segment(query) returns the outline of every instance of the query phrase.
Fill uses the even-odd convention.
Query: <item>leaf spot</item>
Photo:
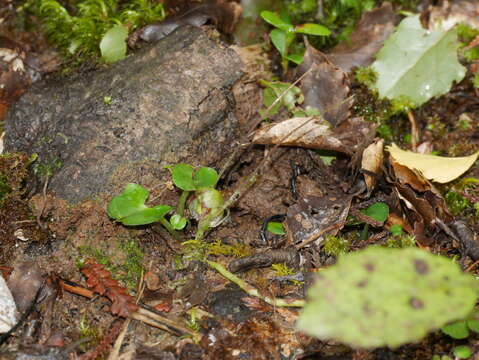
[[[428,273],[429,271],[429,265],[423,260],[416,259],[414,262],[415,269],[417,273],[423,275]]]
[[[412,307],[416,309],[420,309],[424,308],[424,303],[419,299],[415,297],[413,297],[410,299],[410,303],[411,307]]]

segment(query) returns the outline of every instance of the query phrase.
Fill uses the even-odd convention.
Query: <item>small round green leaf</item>
[[[375,220],[380,222],[384,222],[388,217],[389,213],[389,209],[388,205],[382,202],[378,202],[378,203],[373,204],[364,210],[363,211],[364,214],[374,219]]]
[[[467,346],[457,346],[453,348],[453,353],[456,358],[463,359],[467,359],[471,357],[472,356],[472,352],[470,348]]]
[[[333,339],[357,348],[395,347],[419,340],[429,332],[437,329],[452,321],[463,319],[471,313],[478,296],[478,282],[474,277],[461,271],[460,267],[449,259],[417,248],[408,248],[396,249],[377,247],[369,248],[339,257],[336,264],[318,273],[315,284],[308,290],[308,301],[299,318],[297,326],[301,331],[323,340]]]
[[[466,321],[462,320],[461,321],[457,321],[450,324],[446,325],[441,328],[441,331],[447,335],[455,339],[464,339],[468,337],[469,336],[469,332],[468,327]]]
[[[292,30],[294,29],[293,25],[285,21],[277,14],[273,12],[269,11],[262,11],[260,14],[263,19],[270,24],[286,32],[294,31]]]
[[[205,188],[214,188],[219,180],[219,176],[215,169],[208,167],[200,167],[195,173],[193,179],[194,184],[196,188],[196,189]]]
[[[126,55],[126,40],[128,36],[128,32],[127,28],[122,25],[116,25],[109,29],[105,34],[100,43],[100,48],[103,60],[107,62],[114,62],[123,59]]]
[[[185,191],[194,191],[196,188],[193,181],[193,176],[194,168],[190,165],[182,163],[175,165],[172,169],[172,178],[175,185],[179,188]]]
[[[272,233],[276,235],[282,235],[286,234],[285,229],[282,223],[270,221],[267,225],[267,230]]]
[[[310,35],[323,36],[327,36],[331,34],[331,32],[324,26],[318,24],[306,23],[308,24],[297,25],[294,30],[297,33],[301,33]]]
[[[187,219],[186,218],[181,216],[178,214],[173,214],[170,219],[170,223],[175,230],[180,230],[184,229],[187,223]]]
[[[137,212],[145,208],[144,204],[149,195],[149,191],[141,186],[137,184],[133,183],[128,183],[125,187],[123,191],[120,195],[114,197],[110,202],[107,209],[107,212],[110,217],[116,220],[120,220]]]

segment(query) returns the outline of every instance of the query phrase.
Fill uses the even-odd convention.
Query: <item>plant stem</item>
[[[368,239],[369,225],[367,222],[364,226],[364,227],[360,235],[360,240],[366,240]]]
[[[176,213],[182,217],[183,218],[186,201],[190,193],[190,191],[183,191],[178,201],[177,209]]]
[[[210,266],[217,271],[224,277],[237,285],[249,295],[252,296],[257,297],[269,304],[276,307],[304,307],[306,301],[302,299],[283,299],[273,298],[266,296],[262,295],[256,288],[250,285],[243,280],[227,270],[224,266],[219,263],[212,261],[206,260],[209,266]]]
[[[179,234],[172,226],[164,217],[162,217],[158,220],[172,236],[174,239],[178,240],[180,239]]]

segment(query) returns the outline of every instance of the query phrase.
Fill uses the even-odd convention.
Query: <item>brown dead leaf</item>
[[[383,148],[384,144],[384,139],[378,139],[367,147],[363,152],[362,161],[362,169],[374,174],[378,175],[380,174],[384,156]],[[367,188],[370,194],[374,188],[376,182],[376,178],[366,173],[364,175]]]
[[[297,74],[298,77],[309,71],[304,77],[299,86],[304,94],[304,106],[313,107],[319,109],[323,117],[334,126],[338,125],[350,115],[350,109],[353,103],[353,99],[348,97],[350,89],[349,79],[344,71],[332,64],[324,54],[313,47],[305,39],[306,47],[303,63],[298,67]]]
[[[201,4],[197,4],[189,8],[184,12],[168,18],[164,21],[148,25],[141,29],[130,36],[129,45],[135,44],[130,40],[138,37],[147,42],[155,42],[165,37],[181,26],[186,25],[196,26],[198,27],[204,25],[207,21],[212,21],[221,32],[228,34],[232,33],[237,22],[241,14],[242,10],[241,6],[235,2],[228,2],[224,0],[211,0]]]
[[[428,190],[430,190],[432,186],[429,181],[422,176],[418,173],[400,164],[391,157],[390,156],[389,161],[393,168],[395,177],[399,183],[404,184],[410,185],[414,190],[421,192]]]
[[[363,139],[375,131],[376,125],[370,122],[366,122],[360,117],[348,119],[334,129],[329,122],[319,117],[311,117],[301,118],[288,119],[279,123],[271,124],[258,129],[253,139],[253,143],[258,144],[279,144],[285,146],[295,146],[316,149],[320,149],[336,151],[349,155],[353,155],[362,145]]]
[[[27,71],[25,63],[26,55],[25,51],[17,44],[7,38],[0,36],[0,120],[2,119],[11,103],[17,100],[26,90],[32,82],[32,80]]]
[[[346,220],[351,204],[352,197],[349,195],[342,196],[306,197],[288,209],[286,221],[290,243],[295,244],[297,248],[301,247],[313,241],[320,242],[324,239],[324,235],[329,234],[336,235],[343,225]]]
[[[371,11],[364,13],[360,21],[350,37],[349,41],[338,44],[328,55],[329,60],[345,72],[349,72],[353,67],[366,66],[372,63],[374,55],[379,51],[385,41],[393,31],[395,26],[396,16],[389,2],[384,2],[382,6]]]
[[[451,28],[459,23],[464,23],[473,28],[479,29],[479,3],[475,0],[464,0],[450,1],[446,0],[442,2],[441,6],[435,6],[430,8],[429,24],[436,24],[440,23],[446,30]]]

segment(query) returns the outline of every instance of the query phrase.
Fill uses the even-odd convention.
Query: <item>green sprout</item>
[[[363,214],[377,221],[382,222],[386,221],[389,215],[389,206],[382,202],[378,202],[373,204],[367,208],[361,211]],[[367,239],[369,228],[369,224],[366,223],[360,236],[361,240]]]
[[[199,222],[195,240],[201,240],[207,230],[220,225],[225,218],[224,201],[222,194],[214,188],[219,180],[219,175],[214,169],[207,167],[196,168],[187,164],[179,164],[166,167],[171,171],[173,182],[182,192],[179,199],[175,213],[168,220],[164,217],[174,209],[168,205],[159,205],[150,207],[145,204],[150,192],[141,186],[133,183],[128,184],[120,195],[116,196],[110,201],[107,211],[109,216],[124,225],[131,226],[144,225],[159,222],[176,238],[178,238],[177,230],[181,230],[186,227],[188,220],[185,216],[185,208],[186,202],[191,196],[192,200],[189,205],[189,216]]]
[[[260,15],[268,23],[275,27],[270,33],[269,36],[273,45],[279,52],[281,56],[283,69],[286,71],[288,67],[288,62],[291,61],[296,64],[300,64],[303,60],[303,52],[290,53],[291,47],[296,38],[296,34],[302,34],[318,36],[327,36],[332,33],[324,26],[318,24],[308,23],[294,26],[286,13],[279,15],[270,11],[262,11]]]

